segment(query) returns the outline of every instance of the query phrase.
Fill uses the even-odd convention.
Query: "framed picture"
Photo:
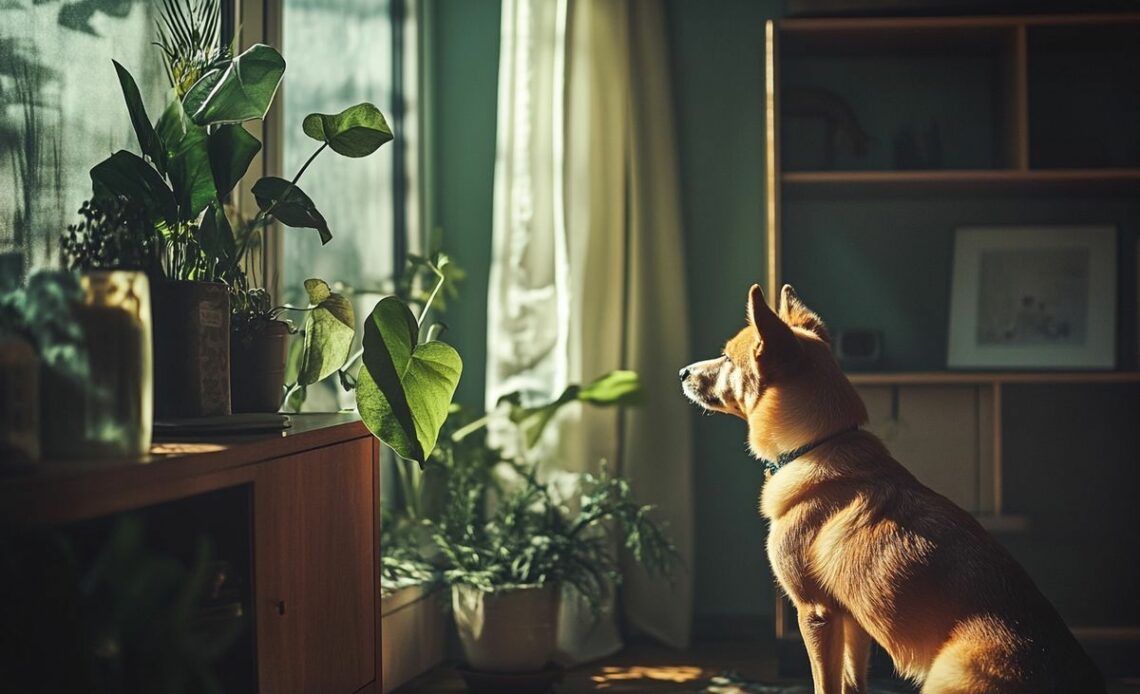
[[[1057,369],[1111,369],[1115,367],[1116,338],[1116,229],[1110,225],[1090,226],[1021,226],[969,227],[956,229],[950,312],[948,364],[951,368]]]

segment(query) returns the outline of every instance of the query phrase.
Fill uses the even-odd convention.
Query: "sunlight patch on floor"
[[[691,682],[701,678],[704,671],[701,667],[691,666],[636,666],[622,667],[608,666],[601,668],[600,673],[592,676],[591,680],[597,684],[597,689],[605,689],[615,682],[624,682],[638,680],[652,680],[679,683]]]

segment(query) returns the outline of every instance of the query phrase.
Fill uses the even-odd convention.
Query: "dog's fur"
[[[888,652],[901,675],[923,684],[924,693],[1000,694],[1062,692],[1080,694],[1104,692],[1104,680],[1051,605],[1020,566],[970,515],[917,481],[873,435],[853,428],[866,422],[866,408],[832,356],[825,324],[800,301],[790,286],[783,287],[778,314],[768,306],[758,285],[749,292],[749,325],[726,344],[722,357],[692,364],[681,371],[684,393],[704,408],[739,416],[748,422],[750,447],[756,456],[769,459],[816,441],[827,440],[769,477],[761,495],[761,511],[770,521],[768,554],[775,576],[798,610],[800,628],[809,653],[816,693],[865,692],[869,645],[872,638]]]

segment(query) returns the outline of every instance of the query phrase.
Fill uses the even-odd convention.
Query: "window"
[[[281,51],[288,65],[279,97],[276,135],[270,140],[280,146],[280,175],[291,178],[319,146],[302,132],[301,121],[309,112],[335,113],[362,101],[374,102],[385,115],[397,138],[367,158],[349,159],[327,150],[313,162],[298,185],[312,198],[329,223],[334,239],[323,248],[316,233],[305,229],[278,229],[278,251],[271,250],[268,276],[283,301],[305,305],[304,280],[313,276],[343,287],[353,298],[359,325],[382,293],[390,291],[392,277],[402,265],[408,246],[418,247],[418,200],[415,176],[416,93],[416,28],[414,4],[406,0],[281,0]],[[350,405],[352,399],[332,383],[322,388],[310,388],[304,409],[327,410]],[[274,273],[273,261],[280,263]]]

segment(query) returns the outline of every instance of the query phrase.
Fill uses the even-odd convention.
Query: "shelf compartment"
[[[1032,26],[1027,33],[1027,55],[1028,121],[1030,166],[1037,168],[1140,167],[1140,85],[1135,78],[1140,72],[1140,25],[1133,23],[1114,23],[1098,26]]]
[[[1011,68],[1024,64],[1024,28],[1016,24],[929,22],[912,23],[902,32],[892,22],[868,21],[819,27],[816,22],[802,23],[790,20],[778,23],[781,33],[779,48],[781,64],[780,125],[781,165],[785,170],[852,169],[875,171],[930,168],[987,169],[1024,166],[1024,127],[1023,73]]]

